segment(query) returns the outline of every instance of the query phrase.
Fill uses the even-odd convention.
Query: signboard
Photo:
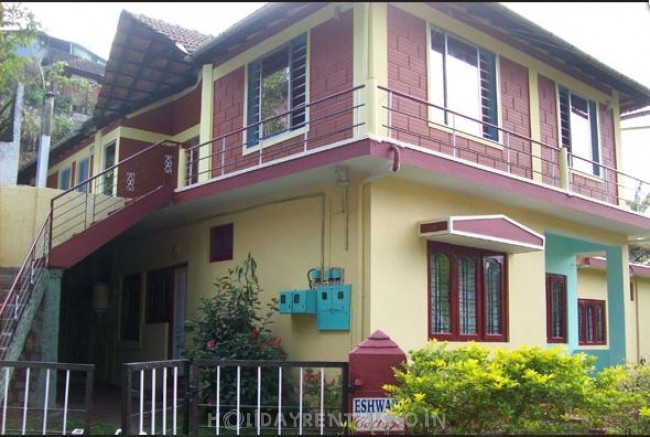
[[[352,415],[355,422],[357,431],[404,431],[404,419],[387,414],[385,411],[389,409],[392,404],[396,400],[393,398],[353,398],[352,403]]]

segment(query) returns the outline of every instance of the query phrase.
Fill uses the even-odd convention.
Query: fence
[[[142,433],[153,434],[237,434],[259,435],[264,433],[309,435],[347,432],[348,423],[348,362],[217,360],[197,360],[190,365],[185,359],[153,362],[124,364],[122,392],[122,434]]]
[[[61,363],[0,361],[0,387],[2,387],[2,414],[0,431],[2,435],[12,435],[41,434],[45,435],[86,434],[90,431],[94,375],[94,365]]]

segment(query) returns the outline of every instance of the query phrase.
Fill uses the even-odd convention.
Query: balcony
[[[540,187],[626,212],[644,213],[643,200],[650,192],[650,183],[644,181],[601,163],[587,160],[572,154],[566,148],[549,145],[508,129],[486,123],[417,98],[382,87],[370,88],[361,86],[334,94],[292,110],[233,131],[196,146],[184,150],[180,160],[186,171],[182,191],[328,151],[345,148],[360,141],[369,139],[394,145],[432,157],[442,158]],[[252,130],[263,132],[265,125],[304,108],[308,115],[303,125],[256,140],[253,147],[246,135]],[[448,122],[444,124],[435,122],[431,116],[435,111],[445,115]],[[494,140],[485,139],[481,133],[489,130],[497,133]]]

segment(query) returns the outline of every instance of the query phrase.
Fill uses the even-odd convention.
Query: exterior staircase
[[[47,269],[51,267],[69,268],[141,220],[172,201],[177,178],[177,162],[179,143],[163,141],[154,144],[128,157],[111,167],[80,183],[52,199],[50,210],[19,268],[0,268],[0,360],[17,360],[22,351],[25,340],[43,296]]]

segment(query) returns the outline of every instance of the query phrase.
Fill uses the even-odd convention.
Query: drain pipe
[[[398,146],[394,144],[390,144],[389,149],[389,150],[393,152],[393,164],[391,168],[392,172],[395,173],[399,171],[401,166],[401,152]]]

